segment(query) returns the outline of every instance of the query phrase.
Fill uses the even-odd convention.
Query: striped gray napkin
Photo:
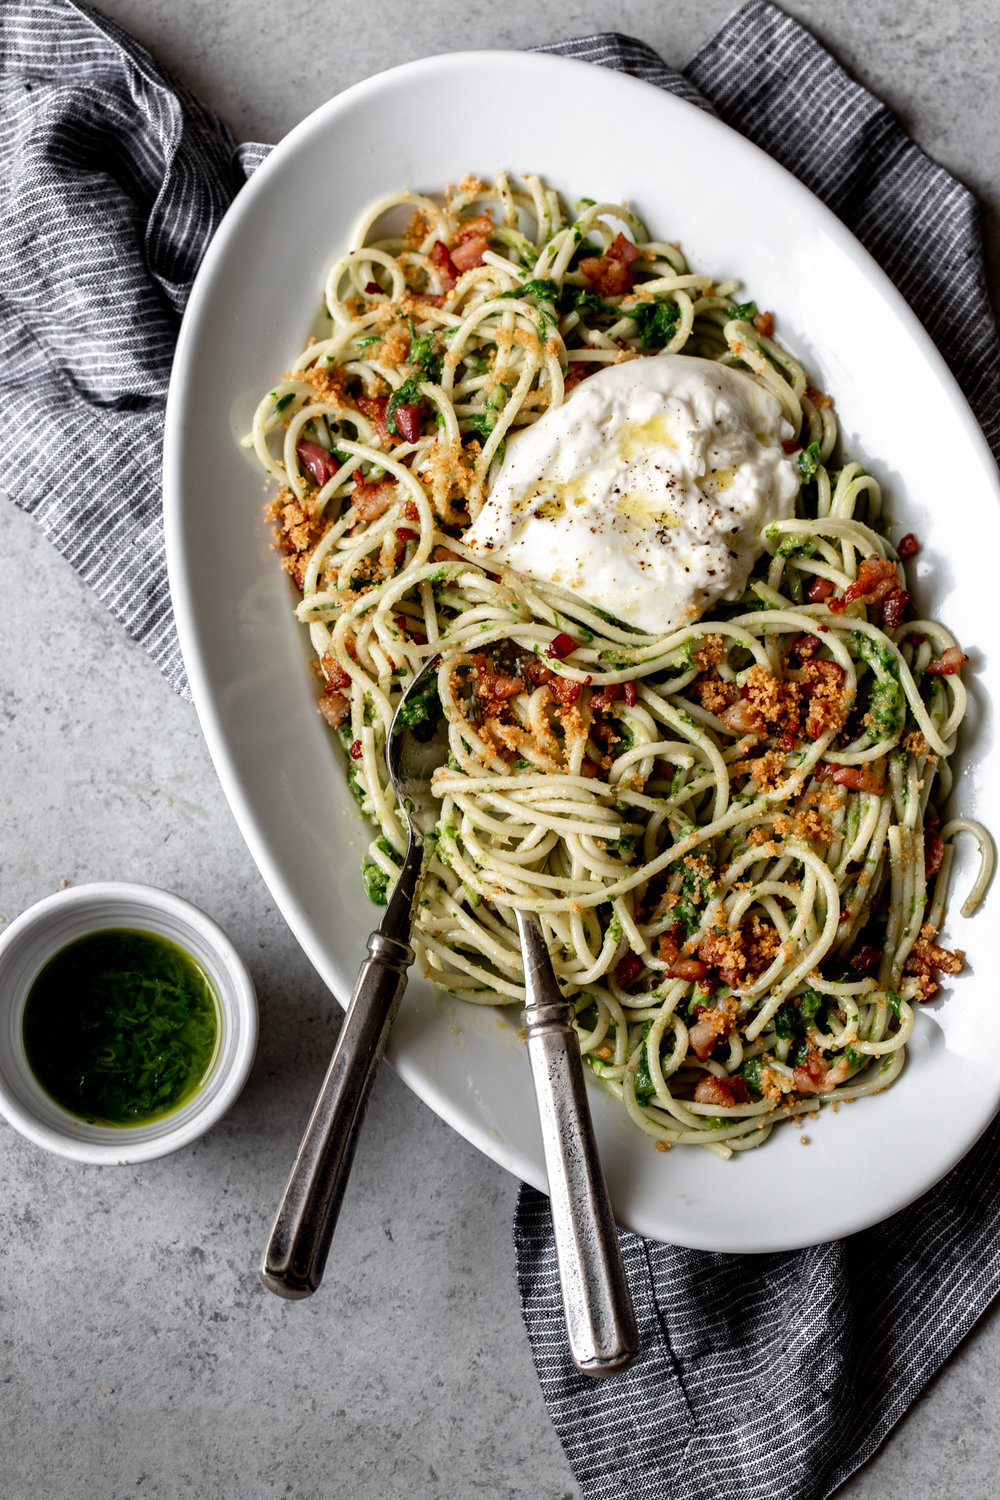
[[[205,247],[245,177],[269,147],[237,148],[228,129],[178,84],[119,26],[73,0],[3,0],[0,4],[0,486],[12,501],[35,517],[43,533],[97,593],[180,693],[189,695],[169,598],[161,510],[161,447],[167,387],[181,315]]]
[[[74,0],[2,0],[0,15],[0,483],[95,590],[181,693],[187,690],[170,608],[163,552],[159,473],[165,393],[179,321],[203,250],[236,191],[269,148],[236,145],[230,133],[115,24]],[[604,1384],[579,1377],[567,1358],[547,1200],[523,1188],[513,1227],[525,1318],[545,1399],[585,1495],[603,1500],[820,1500],[863,1463],[1000,1289],[1000,1207],[994,1187],[1000,1165],[1000,1126],[994,1126],[961,1166],[920,1202],[884,1224],[848,1240],[786,1255],[743,1257],[687,1251],[622,1236],[644,1350],[632,1370]],[[793,171],[840,215],[896,281],[942,349],[1000,456],[1000,350],[984,283],[976,207],[971,195],[918,150],[883,106],[855,84],[801,27],[763,0],[750,0],[706,44],[682,76],[634,39],[602,34],[550,49],[630,73],[715,112]]]

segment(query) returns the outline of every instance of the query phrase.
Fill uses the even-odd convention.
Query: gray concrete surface
[[[19,512],[0,505],[0,916],[6,921],[62,882],[128,877],[169,886],[204,906],[226,926],[251,965],[262,1002],[262,1047],[248,1088],[226,1121],[193,1150],[138,1169],[86,1169],[49,1157],[0,1126],[0,1494],[7,1500],[161,1500],[471,1496],[564,1500],[580,1495],[540,1397],[517,1305],[509,1227],[517,1185],[437,1120],[387,1072],[380,1077],[322,1294],[308,1304],[284,1304],[259,1289],[253,1272],[273,1205],[336,1032],[336,1009],[292,940],[244,849],[215,778],[195,717]],[[679,65],[731,8],[729,0],[621,0],[611,9],[589,0],[546,9],[526,2],[410,5],[237,0],[108,0],[103,5],[224,116],[241,138],[274,139],[335,91],[379,68],[423,54],[466,47],[518,46],[613,26],[642,37]],[[924,147],[978,191],[986,206],[990,247],[1000,243],[999,8],[990,0],[935,4],[927,0],[794,0],[788,6],[896,109]],[[985,1500],[998,1494],[1000,1313],[988,1315],[866,1468],[839,1493],[848,1500]]]

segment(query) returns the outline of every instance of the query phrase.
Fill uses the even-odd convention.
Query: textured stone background
[[[580,1495],[542,1404],[517,1306],[509,1231],[516,1184],[437,1120],[386,1071],[380,1076],[322,1293],[307,1304],[284,1304],[259,1288],[254,1271],[275,1202],[335,1035],[338,1011],[285,929],[244,848],[215,779],[192,707],[181,702],[22,515],[5,503],[0,511],[0,915],[6,921],[65,880],[138,879],[173,888],[208,909],[229,931],[253,969],[262,1008],[262,1045],[251,1083],[226,1121],[194,1149],[139,1169],[87,1169],[46,1156],[0,1124],[4,1167],[0,1201],[0,1493],[8,1500],[318,1497],[508,1497],[567,1500]],[[332,93],[380,68],[441,50],[529,44],[613,26],[645,39],[679,66],[731,9],[729,0],[621,0],[611,9],[589,0],[547,10],[527,0],[412,5],[215,0],[104,0],[107,9],[228,120],[239,138],[274,140]],[[990,0],[935,5],[926,0],[794,0],[785,7],[812,27],[855,75],[885,98],[928,151],[976,190],[984,204],[995,286],[1000,223],[999,8]],[[995,1496],[1000,1314],[989,1314],[868,1466],[840,1492],[851,1500],[981,1500]]]

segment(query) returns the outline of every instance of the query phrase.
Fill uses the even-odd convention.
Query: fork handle
[[[412,925],[412,912],[422,861],[421,841],[411,833],[406,855],[380,927],[368,938],[368,958],[362,963],[328,1070],[304,1133],[281,1200],[260,1267],[261,1279],[270,1290],[287,1299],[309,1297],[320,1285],[376,1073],[405,989],[407,976],[414,954],[408,940]]]
[[[377,1070],[406,985],[406,974],[414,954],[409,945],[375,932],[368,941],[368,958],[363,962],[327,1073],[294,1161],[259,1270],[266,1287],[284,1298],[299,1299],[310,1296],[320,1284]]]
[[[539,923],[533,913],[516,912],[524,962],[527,1003],[522,1016],[540,1120],[557,1257],[570,1352],[577,1369],[590,1376],[607,1376],[626,1368],[638,1350],[638,1334],[615,1223],[597,1149],[587,1097],[578,1037],[573,1022],[573,1008],[559,990]]]

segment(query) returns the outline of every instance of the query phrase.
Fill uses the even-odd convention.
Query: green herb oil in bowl
[[[196,1092],[214,1060],[219,1029],[219,1008],[211,983],[197,963],[177,945],[153,932],[110,928],[79,938],[55,954],[35,977],[24,1006],[23,1037],[27,1060],[38,1082],[59,1105],[87,1123],[125,1127],[148,1124],[176,1110]]]

